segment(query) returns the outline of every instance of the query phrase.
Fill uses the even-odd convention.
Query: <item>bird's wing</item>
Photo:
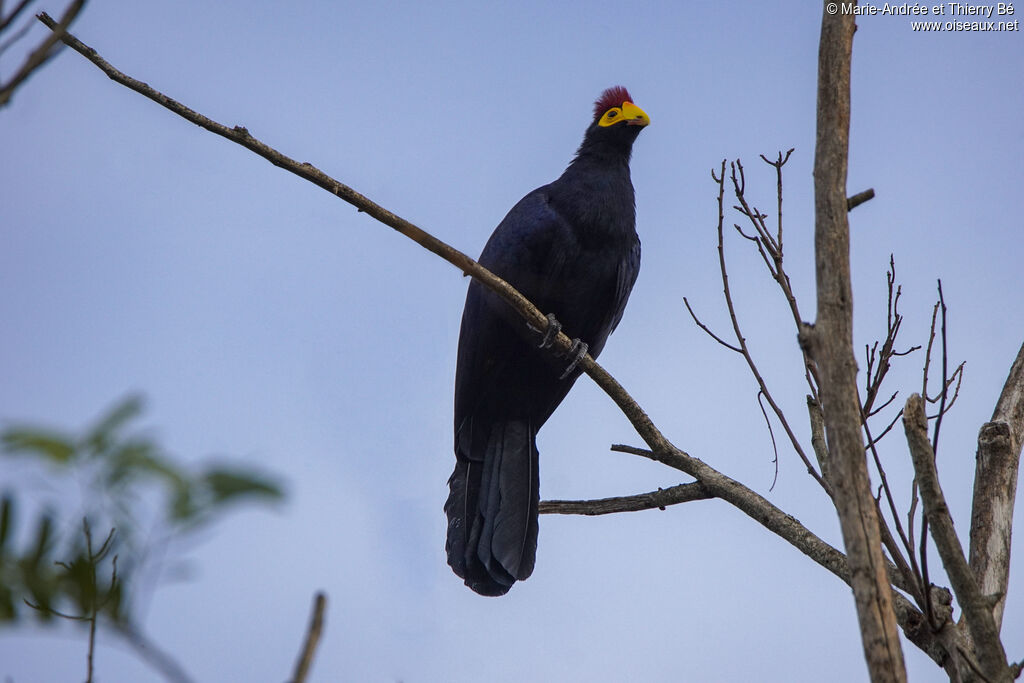
[[[620,262],[617,274],[616,291],[616,306],[609,333],[615,330],[621,320],[632,289],[638,276],[641,258],[641,242],[637,239],[626,260]]]
[[[550,203],[547,185],[526,195],[511,209],[491,236],[480,257],[480,263],[510,283],[545,313],[549,312],[552,300],[558,293],[554,291],[562,280],[560,276],[572,254],[579,250],[575,235],[569,223]]]
[[[565,221],[548,204],[545,188],[539,188],[525,197],[512,208],[489,239],[479,259],[480,263],[508,282],[547,313],[555,293],[550,289],[557,286],[557,274],[564,264],[571,232]],[[480,405],[483,394],[501,390],[499,378],[505,378],[510,363],[522,362],[520,345],[525,340],[536,346],[537,341],[520,316],[494,293],[474,281],[470,283],[463,315],[459,344],[456,379],[456,431],[464,417]]]

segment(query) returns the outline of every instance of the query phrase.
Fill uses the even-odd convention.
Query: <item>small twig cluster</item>
[[[905,631],[955,677],[971,675],[965,672],[997,671],[1005,658],[992,617],[993,596],[982,596],[954,531],[935,471],[935,459],[943,419],[957,401],[963,376],[963,361],[950,372],[946,327],[946,305],[940,280],[925,351],[920,394],[911,396],[906,406],[887,419],[884,412],[898,399],[898,390],[889,393],[883,386],[894,361],[922,349],[918,344],[899,350],[898,339],[904,318],[899,309],[902,287],[897,283],[894,257],[890,256],[887,283],[886,331],[883,338],[865,346],[865,392],[860,398],[860,420],[868,453],[879,482],[875,499],[882,541],[891,565],[887,568],[893,585],[906,592],[918,609],[912,613],[905,602],[898,607]],[[833,483],[823,414],[818,394],[819,376],[807,344],[801,344],[808,393],[811,445],[819,468],[814,467],[760,372],[737,317],[726,263],[724,242],[726,161],[711,175],[718,187],[718,254],[724,295],[735,341],[728,341],[699,319],[686,297],[683,301],[695,324],[719,344],[743,357],[758,387],[757,398],[767,421],[762,399],[766,400],[811,477],[831,496]],[[778,218],[774,231],[767,225],[767,215],[748,201],[745,173],[740,160],[729,163],[731,188],[737,203],[732,207],[752,228],[749,233],[738,224],[732,225],[738,234],[753,244],[791,311],[798,335],[805,330],[785,267],[782,222],[782,169],[793,150],[772,159],[760,157],[776,170]],[[881,441],[903,417],[916,474],[912,484],[905,525],[878,449]],[[934,539],[967,622],[967,632],[952,621],[952,596],[949,590],[932,585],[928,570],[929,537]],[[929,393],[929,382],[937,354],[942,372],[938,388]],[[848,199],[848,210],[874,196],[870,190]],[[935,413],[925,416],[925,405],[936,405]],[[880,430],[873,428],[877,419],[886,420]],[[1012,373],[1005,393],[1016,383]]]
[[[71,562],[58,561],[56,563],[77,586],[82,614],[72,614],[27,599],[23,600],[27,606],[42,613],[73,621],[85,622],[88,626],[87,683],[91,683],[93,679],[97,623],[101,613],[121,598],[120,584],[117,572],[117,555],[112,555],[109,585],[105,589],[100,588],[97,573],[98,568],[112,550],[116,530],[112,528],[99,548],[94,549],[91,529],[88,518],[83,518],[82,523],[85,544],[84,551]]]

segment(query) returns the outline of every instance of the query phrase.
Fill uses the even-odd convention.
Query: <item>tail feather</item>
[[[528,578],[534,569],[537,542],[539,493],[538,454],[535,443],[535,431],[527,421],[512,420],[488,425],[486,435],[477,433],[481,440],[468,439],[462,443],[475,446],[470,453],[458,452],[456,467],[449,481],[450,493],[445,508],[449,520],[447,545],[448,562],[469,587],[482,595],[503,595],[515,581]]]

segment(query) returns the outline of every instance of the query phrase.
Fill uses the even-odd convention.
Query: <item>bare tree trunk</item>
[[[811,354],[819,369],[821,402],[824,414],[832,484],[848,560],[864,650],[871,680],[876,683],[907,680],[889,581],[886,572],[875,505],[871,494],[861,424],[852,333],[852,294],[850,276],[848,206],[846,192],[850,110],[850,67],[855,24],[853,15],[827,12],[834,4],[827,4],[823,17],[819,50],[816,145],[814,171],[815,191],[815,238],[818,317],[813,328],[805,330]]]

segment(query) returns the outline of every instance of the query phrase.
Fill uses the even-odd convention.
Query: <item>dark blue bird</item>
[[[539,491],[537,432],[566,395],[581,372],[566,360],[553,359],[550,350],[538,348],[539,336],[500,298],[473,281],[469,286],[460,332],[455,389],[454,446],[457,464],[449,481],[450,493],[445,506],[448,522],[446,549],[450,566],[475,593],[493,596],[505,594],[516,580],[528,579],[534,568],[537,542]],[[633,142],[650,119],[633,101],[624,87],[607,89],[595,103],[595,115],[575,156],[560,178],[526,195],[509,211],[489,239],[478,261],[520,291],[552,320],[545,341],[549,341],[558,324],[596,359],[620,319],[639,270],[641,245],[635,230],[635,205],[629,165]]]

